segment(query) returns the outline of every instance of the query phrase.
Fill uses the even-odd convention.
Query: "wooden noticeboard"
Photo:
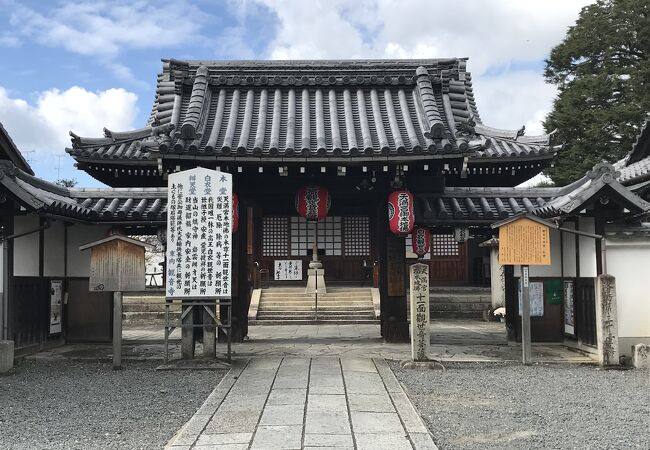
[[[499,226],[499,263],[502,265],[551,265],[549,227],[543,224],[525,217],[523,217],[508,223]]]

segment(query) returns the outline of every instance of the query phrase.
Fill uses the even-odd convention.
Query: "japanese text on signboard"
[[[191,169],[169,175],[167,225],[167,272],[166,295],[171,298],[196,297],[231,297],[231,264],[232,190],[232,178],[230,174],[202,168]]]

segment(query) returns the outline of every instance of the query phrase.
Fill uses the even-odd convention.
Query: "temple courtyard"
[[[242,448],[418,448],[462,449],[479,448],[643,448],[647,444],[648,378],[644,371],[601,369],[592,356],[558,345],[533,344],[534,366],[521,366],[519,346],[505,343],[502,323],[457,320],[432,323],[431,354],[444,363],[445,371],[401,369],[398,361],[408,358],[410,345],[383,343],[375,325],[252,326],[249,340],[233,345],[234,362],[230,371],[210,365],[210,370],[162,370],[163,344],[159,328],[126,328],[123,370],[111,371],[111,345],[71,344],[24,358],[10,375],[0,377],[0,448],[22,449],[107,448],[237,449]],[[172,334],[171,355],[177,358],[180,343],[177,336]]]

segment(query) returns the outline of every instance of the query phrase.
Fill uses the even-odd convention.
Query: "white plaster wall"
[[[39,276],[39,251],[40,233],[36,232],[19,238],[14,239],[14,276]],[[14,234],[18,234],[36,229],[40,226],[39,216],[27,215],[29,216],[16,216],[14,219]]]
[[[68,251],[67,255],[68,259],[68,277],[89,277],[90,250],[83,251],[79,251],[80,246],[106,237],[109,226],[82,225],[75,224],[67,228],[67,232],[68,246]]]
[[[575,235],[564,231],[562,240],[563,248],[563,265],[564,277],[576,277],[576,248]],[[575,225],[572,223],[565,223],[562,227],[570,229],[575,229]]]
[[[646,240],[624,241],[608,241],[606,243],[606,264],[607,272],[616,278],[617,309],[618,317],[618,329],[619,337],[642,338],[650,338],[650,290],[648,286],[650,279],[650,241]],[[628,347],[626,353],[630,352]]]
[[[580,265],[580,277],[596,277],[597,275],[595,239],[589,237],[581,236],[579,237]],[[590,233],[595,233],[594,219],[587,217],[581,217],[578,222],[579,230]]]
[[[64,235],[65,231],[65,224],[61,221],[54,221],[49,228],[44,231],[44,276],[49,277],[61,277],[65,276],[64,253],[65,239]]]

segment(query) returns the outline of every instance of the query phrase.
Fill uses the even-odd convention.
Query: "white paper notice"
[[[229,298],[231,294],[232,194],[232,174],[202,168],[195,169],[169,174],[167,224],[167,272],[166,295],[170,298],[204,297],[219,298]]]

